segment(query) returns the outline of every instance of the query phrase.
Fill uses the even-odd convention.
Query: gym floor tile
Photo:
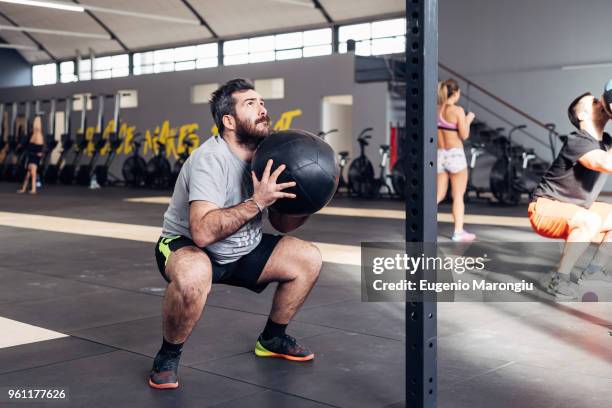
[[[6,348],[0,348],[0,360],[2,363],[0,366],[0,374],[53,364],[57,363],[110,352],[117,349],[104,345],[72,337],[66,337],[62,338],[44,341]],[[2,376],[0,376],[0,383],[3,383]]]
[[[572,370],[567,370],[544,368],[521,364],[512,364],[461,383],[448,388],[440,389],[438,397],[438,406],[442,408],[459,408],[490,407],[493,401],[496,408],[578,408],[600,408],[612,406],[612,379],[580,374]]]
[[[437,370],[438,390],[448,389],[460,383],[469,381],[474,378],[485,375],[490,372],[506,367],[514,362],[505,360],[493,359],[472,355],[468,357],[464,355],[455,355],[451,353],[444,353],[438,348]]]
[[[609,332],[611,326],[612,304],[608,303],[576,304],[579,308],[575,309],[573,304],[550,305],[550,310],[545,310],[522,317],[507,309],[503,312],[506,317],[482,327],[464,332],[459,335],[438,338],[438,350],[440,355],[447,353],[468,358],[475,355],[495,359],[509,359],[517,362],[545,368],[550,370],[563,369],[594,376],[604,376],[612,380],[612,348]]]
[[[130,292],[117,289],[104,289],[93,293],[78,294],[45,300],[22,302],[16,305],[10,304],[0,304],[0,316],[68,334],[72,331],[149,317],[161,314],[160,297]]]
[[[221,284],[213,285],[213,289],[210,294],[207,303],[214,306],[219,306],[239,310],[269,315],[273,298],[277,284],[270,284],[265,291],[259,294],[243,288],[239,288]],[[360,300],[360,287],[336,286],[323,286],[315,285],[305,302],[301,310],[306,310],[310,308],[336,303],[349,300]],[[321,275],[332,271],[322,271]]]
[[[330,405],[320,403],[310,400],[290,395],[269,390],[258,393],[219,404],[214,406],[213,408],[234,408],[257,407],[300,408],[320,408],[329,407]]]
[[[256,340],[266,324],[267,316],[259,315],[214,307],[206,306],[203,315],[185,345],[180,364],[189,365],[246,353],[252,354]],[[96,328],[77,331],[73,335],[148,356],[154,357],[161,345],[162,339],[162,320],[160,316],[151,318],[137,320]],[[335,329],[297,322],[292,322],[287,330],[290,334],[299,339],[333,332]],[[161,299],[158,306],[161,310]]]
[[[405,307],[403,303],[373,303],[366,303],[356,300],[315,307],[300,311],[294,320],[307,323],[316,324],[348,331],[400,340],[405,339]]]
[[[258,358],[252,353],[209,362],[196,366],[206,371],[250,382],[275,390],[337,406],[348,407],[383,407],[403,400],[405,379],[404,344],[398,341],[351,333],[337,332],[313,337],[304,342],[317,354],[314,360],[300,363],[274,358]]]
[[[0,384],[22,387],[35,386],[43,388],[58,387],[68,387],[71,406],[94,408],[123,407],[129,408],[150,406],[161,407],[206,407],[259,392],[262,388],[243,382],[181,366],[179,373],[180,388],[176,390],[154,390],[147,385],[148,373],[152,364],[151,358],[120,351],[116,351],[102,355],[78,359],[47,366],[0,375]],[[64,406],[56,403],[52,406]],[[15,407],[24,406],[16,403]]]
[[[309,221],[291,234],[297,237],[308,241],[333,243],[347,245],[358,245],[362,242],[403,242],[404,238],[404,220],[384,219],[320,215],[313,215]],[[264,229],[268,232],[272,232],[272,228],[268,226]]]
[[[0,304],[48,299],[63,296],[69,296],[78,293],[82,294],[87,293],[94,293],[102,289],[98,286],[72,281],[73,280],[59,278],[12,268],[0,267],[0,280],[2,283],[0,286]]]
[[[528,319],[530,315],[548,310],[549,306],[541,303],[531,302],[441,302],[437,304],[438,318],[438,338],[460,335],[471,330],[476,330],[494,325],[502,324],[506,321],[514,319]]]

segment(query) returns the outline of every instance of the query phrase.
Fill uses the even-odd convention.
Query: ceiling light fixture
[[[603,62],[603,63],[581,64],[563,66],[562,65],[561,70],[573,70],[586,69],[607,68],[612,67],[612,62]]]
[[[46,1],[28,0],[0,0],[2,2],[22,5],[51,8],[68,11],[79,12],[84,12],[85,9],[81,6],[74,4],[65,3],[59,2]]]
[[[68,11],[74,11],[83,12],[86,10],[93,12],[112,14],[145,19],[190,25],[194,25],[198,26],[202,24],[198,20],[192,19],[145,13],[118,9],[101,7],[84,4],[74,4],[60,1],[26,0],[0,0],[0,2],[4,2],[21,5],[43,7],[58,9]],[[292,0],[284,0],[288,2]]]

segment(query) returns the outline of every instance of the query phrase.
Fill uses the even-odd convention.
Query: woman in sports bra
[[[25,193],[28,185],[28,181],[31,180],[31,188],[29,192],[31,194],[36,194],[37,171],[43,152],[43,145],[44,141],[42,131],[42,124],[40,116],[35,116],[33,123],[33,132],[28,144],[27,149],[28,158],[26,175],[21,189],[16,191],[19,193]]]
[[[452,241],[471,241],[475,239],[475,235],[465,231],[463,227],[465,210],[464,201],[464,195],[467,187],[468,175],[468,167],[463,145],[463,141],[469,137],[469,128],[475,116],[472,112],[466,114],[463,108],[456,105],[460,97],[461,92],[458,84],[453,78],[438,83],[438,115],[437,120],[438,130],[437,177],[437,198],[438,204],[445,198],[450,181],[453,204],[452,205],[452,212],[455,225],[454,233],[452,237]]]

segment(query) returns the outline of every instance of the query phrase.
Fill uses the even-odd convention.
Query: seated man
[[[534,192],[534,201],[530,203],[528,212],[532,227],[538,233],[546,237],[564,239],[566,242],[557,271],[551,272],[546,281],[547,291],[559,299],[569,300],[576,297],[575,289],[570,281],[570,274],[575,264],[591,242],[599,243],[598,249],[588,268],[582,274],[582,279],[607,279],[611,276],[605,273],[604,268],[610,253],[612,238],[612,204],[596,201],[604,185],[608,174],[612,172],[612,139],[609,134],[604,133],[604,128],[610,117],[604,108],[604,104],[588,92],[573,100],[568,109],[570,122],[580,131],[570,135],[553,163]]]
[[[183,345],[198,321],[213,283],[222,283],[246,288],[259,293],[271,282],[278,282],[267,323],[256,343],[255,354],[262,357],[280,357],[296,361],[312,360],[315,354],[285,333],[285,329],[304,301],[317,280],[322,264],[320,252],[314,245],[296,238],[262,233],[262,220],[268,213],[267,208],[280,198],[290,199],[296,196],[282,190],[294,186],[294,182],[276,184],[277,178],[284,169],[283,164],[271,174],[271,160],[259,181],[250,170],[250,161],[257,146],[269,133],[270,122],[263,100],[249,81],[236,79],[228,82],[213,93],[211,101],[212,114],[220,134],[211,138],[192,153],[183,166],[176,183],[170,204],[164,216],[163,231],[155,249],[159,270],[168,283],[163,303],[163,343],[155,358],[149,379],[149,385],[155,389],[178,388],[177,371]],[[284,234],[304,224],[307,217],[287,217],[270,211],[269,219],[273,227]]]

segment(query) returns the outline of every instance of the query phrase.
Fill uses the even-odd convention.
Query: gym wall
[[[612,57],[610,53],[612,41],[612,33],[609,20],[612,13],[612,2],[608,0],[591,0],[584,2],[568,0],[526,0],[504,1],[476,0],[439,0],[439,58],[441,62],[545,123],[555,123],[559,131],[566,134],[574,130],[567,118],[567,107],[574,98],[585,91],[590,91],[597,96],[601,95],[605,82],[612,77]],[[517,124],[525,123],[535,132],[537,127],[496,104],[491,102],[493,109]],[[477,108],[472,106],[477,116],[496,126],[508,126]],[[533,145],[541,156],[550,161],[550,153],[546,148]],[[612,192],[612,179],[609,179],[604,191]],[[539,130],[536,134],[545,139],[545,132]],[[440,77],[445,79],[449,75],[441,70]],[[605,66],[587,66],[602,63],[609,64]],[[480,101],[491,101],[479,96]],[[612,132],[612,126],[608,126],[608,132]]]
[[[118,90],[133,89],[138,90],[138,108],[123,109],[121,113],[122,119],[144,135],[147,130],[153,135],[156,127],[162,127],[165,120],[178,133],[182,125],[191,125],[201,142],[211,137],[213,124],[209,104],[191,104],[191,87],[197,84],[222,83],[232,78],[243,77],[253,79],[284,78],[284,99],[267,99],[266,105],[274,125],[281,117],[290,127],[304,129],[316,133],[320,130],[322,98],[327,95],[353,94],[352,136],[361,129],[369,126],[374,128],[372,143],[368,151],[371,160],[375,163],[379,161],[377,145],[388,142],[387,104],[387,83],[355,84],[354,79],[354,58],[352,54],[335,54],[335,55],[276,62],[231,66],[188,71],[155,74],[42,86],[4,89],[0,93],[0,102],[25,101],[63,97],[80,93],[112,93]],[[120,175],[121,164],[127,155],[121,153],[112,164],[111,173]],[[95,108],[88,113],[88,125],[93,126],[96,116]],[[73,112],[72,121],[73,128],[78,126],[80,112]],[[353,140],[353,154],[358,154],[358,144]],[[106,117],[112,117],[112,104],[110,104]],[[150,149],[146,156],[153,155]]]
[[[3,88],[9,87],[28,86],[32,84],[31,71],[31,66],[16,50],[10,49],[4,49],[0,48],[0,94],[4,93]]]

